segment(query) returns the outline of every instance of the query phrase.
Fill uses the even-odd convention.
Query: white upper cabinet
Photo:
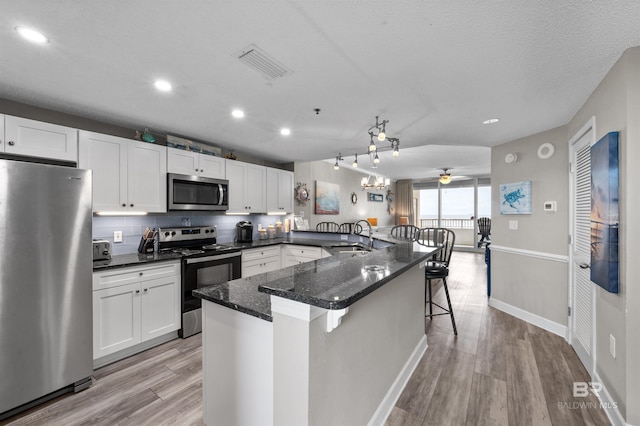
[[[0,152],[5,152],[9,154],[14,154],[78,162],[78,129],[27,119],[6,115],[4,119],[4,131],[0,133]]]
[[[224,158],[174,148],[167,148],[167,169],[169,173],[173,173],[223,179],[226,179],[225,160]]]
[[[252,213],[264,213],[267,211],[266,196],[266,167],[234,160],[226,160],[226,177],[229,182],[229,213],[237,213],[241,212]]]
[[[271,168],[266,168],[267,178],[267,212],[272,212],[289,213],[293,212],[294,184],[293,185],[294,173],[289,171]]]
[[[79,131],[79,168],[93,170],[93,211],[138,212],[166,212],[166,147],[93,132]]]

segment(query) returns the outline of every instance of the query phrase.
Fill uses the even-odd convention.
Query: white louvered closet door
[[[594,285],[590,279],[590,258],[591,238],[590,234],[591,196],[591,172],[590,143],[593,138],[593,127],[572,145],[571,152],[573,171],[572,177],[573,199],[573,214],[572,275],[573,279],[572,288],[572,314],[570,318],[572,331],[571,336],[571,343],[588,372],[593,375],[594,317]]]

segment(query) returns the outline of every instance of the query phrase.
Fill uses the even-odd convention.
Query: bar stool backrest
[[[441,250],[432,257],[431,261],[437,262],[446,266],[450,265],[449,264],[454,244],[455,244],[455,234],[452,230],[445,228],[420,228],[417,234],[416,241],[421,244],[426,246],[433,247],[441,246],[444,248]]]
[[[392,228],[391,234],[394,238],[403,239],[415,240],[418,232],[420,228],[413,225],[397,225]]]
[[[319,222],[316,227],[316,231],[321,232],[338,232],[339,228],[338,224],[334,222]]]

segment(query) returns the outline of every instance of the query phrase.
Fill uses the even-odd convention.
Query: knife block
[[[155,238],[147,238],[141,237],[141,240],[138,247],[138,252],[142,254],[147,254],[152,253],[154,252],[155,244]]]

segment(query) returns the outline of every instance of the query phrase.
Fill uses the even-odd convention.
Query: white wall
[[[310,200],[305,207],[295,202],[294,211],[297,216],[302,210],[305,219],[309,219],[310,229],[314,229],[317,223],[327,221],[339,223],[352,222],[370,217],[377,217],[379,226],[395,225],[395,217],[387,211],[388,205],[386,200],[387,190],[362,190],[360,183],[361,178],[367,175],[342,167],[336,171],[330,163],[323,161],[315,162],[295,162],[294,167],[295,186],[299,183],[305,183],[310,193]],[[340,185],[340,215],[318,215],[314,214],[315,185],[316,181],[334,183]],[[368,192],[384,195],[384,202],[368,202]],[[356,193],[358,201],[356,205],[351,205],[351,193]],[[395,194],[395,183],[391,183],[390,189]],[[395,209],[395,200],[392,205]]]

